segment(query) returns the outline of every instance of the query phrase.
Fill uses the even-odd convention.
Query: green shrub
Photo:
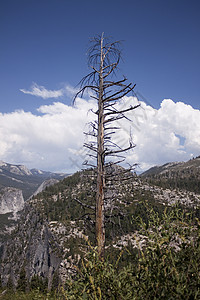
[[[77,272],[77,277],[73,280],[68,280],[65,293],[66,299],[110,299],[123,300],[158,299],[200,299],[200,224],[199,220],[192,218],[192,215],[184,212],[177,208],[173,208],[169,210],[165,210],[162,215],[147,206],[146,211],[149,219],[145,222],[140,218],[140,229],[135,236],[138,241],[138,245],[136,253],[136,257],[132,257],[132,263],[123,268],[119,268],[118,259],[116,263],[109,263],[109,260],[102,261],[98,256],[95,248],[90,251],[86,256]],[[143,246],[139,243],[139,239],[143,239]]]
[[[141,234],[147,237],[146,242],[146,246],[138,251],[138,261],[133,273],[134,279],[135,299],[200,299],[200,224],[198,220],[193,220],[192,215],[184,212],[177,208],[174,208],[169,211],[165,210],[161,218],[153,209],[148,209],[149,216],[148,223],[141,222]]]
[[[120,282],[118,279],[117,265],[110,264],[108,260],[101,260],[98,256],[98,254],[95,247],[86,256],[82,263],[80,269],[77,268],[77,278],[74,280],[68,280],[66,286],[66,291],[67,299],[120,299],[119,297],[121,294]]]
[[[187,300],[200,299],[200,221],[195,217],[195,213],[187,213],[176,207],[166,209],[162,212],[145,205],[145,216],[138,218],[137,232],[135,232],[135,239],[137,248],[129,252],[125,248],[115,260],[110,249],[110,256],[103,260],[99,258],[96,249],[90,246],[90,250],[85,256],[77,270],[76,276],[66,282],[65,288],[60,287],[56,276],[54,284],[55,290],[49,293],[40,287],[40,283],[36,277],[32,282],[32,289],[28,294],[21,291],[14,292],[8,289],[6,295],[1,295],[1,299],[44,299],[55,300],[59,299],[66,300],[90,299],[99,300],[141,300],[145,299],[182,300]],[[133,247],[130,240],[128,248]]]

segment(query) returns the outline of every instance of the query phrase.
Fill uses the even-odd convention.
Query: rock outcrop
[[[59,183],[59,180],[52,178],[45,180],[38,188],[33,194],[33,196],[34,196],[46,189],[48,187],[57,183],[58,181]]]
[[[21,190],[11,187],[5,187],[7,188],[3,188],[0,193],[0,214],[4,214],[12,212],[14,214],[15,214],[20,211],[24,208],[24,200],[23,195]]]
[[[48,278],[48,287],[50,288],[53,278],[55,272],[58,268],[61,262],[61,250],[50,230],[47,222],[41,219],[41,216],[28,204],[26,204],[19,221],[12,233],[3,244],[1,242],[1,259],[0,270],[2,285],[6,285],[10,277],[13,284],[16,286],[19,279],[19,274],[23,268],[25,271],[27,280],[30,282],[32,277],[35,275],[45,279]]]

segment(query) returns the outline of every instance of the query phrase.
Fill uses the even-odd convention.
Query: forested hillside
[[[157,166],[152,168],[145,172],[140,176],[145,179],[146,181],[152,184],[160,186],[164,188],[177,189],[186,190],[198,193],[200,193],[200,156],[192,159],[186,162],[178,163],[168,163],[162,166]]]
[[[199,299],[199,261],[200,257],[199,240],[199,209],[200,195],[190,192],[179,190],[171,190],[152,185],[135,175],[130,174],[128,181],[116,180],[114,185],[107,190],[105,208],[106,242],[106,255],[105,262],[98,261],[98,256],[95,249],[94,205],[95,185],[95,174],[93,170],[78,172],[49,187],[26,203],[20,219],[11,232],[3,235],[1,241],[1,263],[0,267],[3,290],[7,288],[17,288],[17,295],[23,296],[23,290],[29,291],[30,298],[37,291],[42,294],[51,289],[52,299],[60,299],[53,293],[64,293],[66,299],[109,299],[145,299],[145,292],[150,298],[163,293],[163,299],[168,299],[165,295],[179,299],[184,295],[189,294],[185,299]],[[64,290],[58,288],[61,284],[65,286]],[[38,286],[40,291],[34,289]],[[4,299],[9,295],[10,291]]]

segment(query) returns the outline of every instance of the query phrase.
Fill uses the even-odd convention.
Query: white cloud
[[[38,116],[28,112],[20,111],[16,111],[12,113],[4,114],[0,114],[0,128],[3,128],[0,132],[0,158],[6,162],[26,164],[29,168],[35,167],[47,170],[53,170],[57,171],[62,170],[72,170],[76,169],[72,160],[73,159],[71,149],[78,151],[81,149],[84,139],[83,130],[85,130],[86,122],[90,121],[92,114],[88,112],[90,108],[94,106],[93,101],[88,101],[88,102],[78,98],[75,106],[67,106],[60,102],[56,102],[48,106],[42,106],[38,109],[43,115]]]
[[[62,88],[58,90],[47,90],[44,86],[40,86],[36,83],[33,83],[31,87],[30,86],[30,90],[21,89],[19,90],[25,94],[28,94],[45,99],[54,98],[56,99],[61,97],[65,95],[72,97],[77,93],[78,89],[75,88],[68,84],[63,84],[63,88]]]
[[[40,97],[44,99],[53,98],[58,98],[62,96],[63,96],[63,89],[57,90],[47,90],[44,86],[40,86],[35,83],[33,83],[31,87],[31,90],[20,89],[20,91],[26,94],[29,94],[35,96]]]
[[[137,145],[135,149],[135,155],[138,159],[139,163],[151,165],[160,164],[171,161],[178,161],[190,159],[193,155],[196,156],[200,154],[200,111],[194,109],[189,105],[179,102],[176,103],[169,99],[162,100],[161,107],[157,110],[156,110],[142,102],[143,114],[144,115],[137,118],[137,129],[134,130],[135,137],[135,141]],[[139,114],[139,109],[135,114]],[[181,139],[177,136],[183,137]]]
[[[89,109],[96,109],[96,103],[92,100],[88,101],[78,98],[76,102],[75,106],[69,106],[59,102],[55,102],[51,105],[44,105],[37,108],[41,115],[34,115],[33,113],[21,111],[16,111],[12,113],[0,114],[0,159],[7,162],[14,163],[22,163],[26,165],[30,168],[40,168],[46,170],[72,172],[80,168],[86,156],[86,150],[82,146],[85,138],[83,132],[88,130],[86,123],[91,121],[95,116]],[[131,132],[136,146],[128,156],[128,161],[132,163],[139,163],[141,168],[144,169],[156,164],[160,164],[171,161],[180,161],[189,159],[200,154],[200,111],[192,108],[192,107],[181,102],[176,103],[169,99],[162,101],[160,108],[157,110],[142,102],[141,107],[129,113],[129,117],[134,121],[130,123],[126,120],[118,122],[121,128],[114,140],[122,146],[125,145]],[[126,97],[128,105],[136,100],[132,97]],[[122,101],[119,106],[124,106]]]

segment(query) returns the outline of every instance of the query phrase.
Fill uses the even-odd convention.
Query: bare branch
[[[83,165],[94,168],[95,167],[97,167],[93,164],[90,164],[87,160],[85,161],[84,161]]]
[[[75,198],[72,199],[74,200],[80,204],[82,206],[90,209],[95,210],[95,207],[93,206],[88,205]]]
[[[105,113],[105,117],[106,116],[114,114],[120,114],[118,113],[122,114],[129,111],[133,110],[139,107],[140,105],[141,104],[137,104],[139,105],[131,106],[128,108],[123,110],[117,111],[118,110],[115,111],[111,110],[111,112]]]
[[[92,132],[88,132],[87,134],[87,132],[83,132],[85,135],[90,136],[97,137],[97,133]]]
[[[118,180],[126,179],[131,176],[129,167],[127,173],[120,170],[114,172],[111,170],[117,168],[117,165],[125,162],[126,156],[122,154],[135,147],[130,136],[130,145],[125,148],[120,147],[117,143],[112,140],[113,135],[120,127],[111,125],[111,123],[125,118],[127,120],[131,121],[126,114],[140,106],[140,105],[132,105],[127,108],[117,109],[116,104],[125,96],[129,93],[132,92],[135,86],[131,83],[126,84],[126,78],[117,81],[113,81],[111,76],[115,73],[121,58],[121,52],[119,48],[119,41],[115,41],[113,42],[106,38],[103,35],[97,36],[91,40],[92,45],[89,49],[89,56],[88,63],[93,71],[83,78],[80,83],[80,89],[74,98],[74,102],[79,95],[82,97],[86,90],[90,90],[94,93],[90,96],[98,102],[98,110],[92,113],[97,114],[97,119],[89,124],[91,126],[90,130],[86,135],[96,139],[96,142],[84,143],[84,146],[92,153],[88,153],[89,158],[97,160],[97,166],[86,160],[85,165],[92,167],[95,174],[97,183],[96,190],[96,235],[97,247],[100,257],[104,256],[105,237],[104,202],[106,198],[105,193],[106,188],[110,187],[110,182]],[[119,213],[116,215],[119,219],[119,227],[120,225],[120,217],[124,217],[124,213]],[[106,162],[109,158],[111,162]],[[112,214],[107,217],[111,218]],[[123,178],[119,177],[123,174]]]
[[[120,127],[112,126],[110,127],[105,127],[104,130],[115,130],[122,129]]]
[[[114,94],[104,99],[103,102],[114,101],[122,98],[126,95],[133,90],[136,85],[135,85],[131,87],[131,82],[130,84],[123,89],[122,89]],[[116,97],[114,96],[118,95],[120,96]]]
[[[97,150],[96,146],[95,148],[94,145],[90,144],[83,143],[85,144],[83,146],[89,149],[89,150],[94,151],[96,152]]]
[[[135,145],[130,145],[129,147],[119,150],[111,151],[113,150],[106,152],[106,155],[114,155],[120,153],[125,152],[135,147]]]
[[[106,88],[114,86],[122,86],[120,87],[125,86],[127,85],[123,84],[121,84],[127,80],[124,76],[124,79],[121,80],[116,82],[114,81],[104,81],[104,88]]]
[[[113,65],[108,72],[104,75],[103,76],[104,79],[110,75],[115,69],[117,66],[119,62],[118,60],[117,62],[113,64]]]
[[[120,116],[112,117],[104,121],[104,124],[119,120],[125,117],[124,115],[118,115]]]
[[[76,99],[80,94],[81,96],[82,97],[86,89],[90,89],[95,91],[96,93],[97,91],[97,87],[92,85],[87,85],[85,86],[78,91],[74,97],[73,102],[74,103]]]

